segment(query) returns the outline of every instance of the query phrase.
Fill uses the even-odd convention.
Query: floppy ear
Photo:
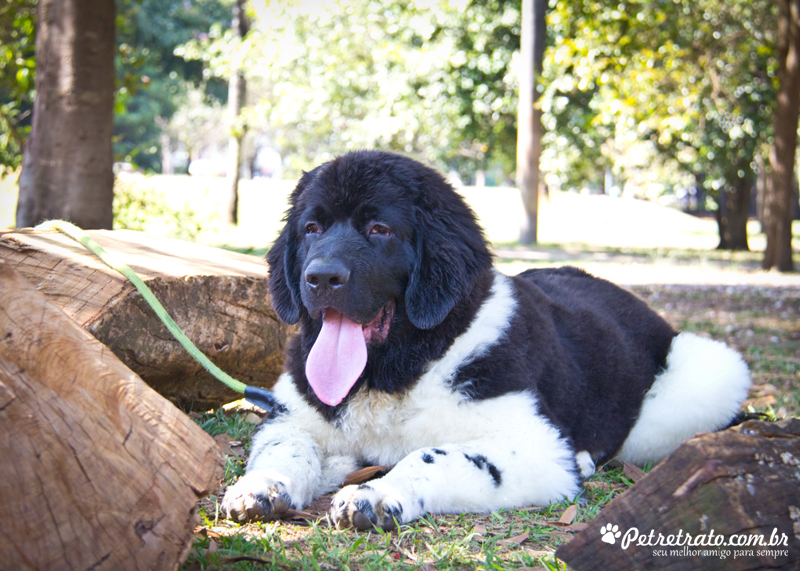
[[[284,227],[267,254],[267,260],[269,268],[269,288],[271,301],[273,308],[281,319],[288,324],[294,324],[299,320],[302,301],[300,295],[300,267],[298,259],[298,245],[299,239],[296,229],[299,216],[298,212],[300,197],[324,165],[322,165],[309,172],[304,172],[290,197],[290,208],[284,218]]]
[[[293,225],[288,216],[285,226],[267,254],[267,259],[269,267],[269,288],[271,301],[273,308],[281,319],[288,324],[294,324],[299,320],[300,304],[299,273],[296,269],[297,247],[297,241]]]
[[[472,212],[459,197],[453,196],[454,200],[436,207],[418,207],[416,214],[416,258],[405,294],[406,313],[413,324],[420,329],[430,329],[441,323],[459,300],[470,292],[477,277],[492,264],[483,233]]]

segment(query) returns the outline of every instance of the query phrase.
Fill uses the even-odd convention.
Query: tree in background
[[[242,158],[242,142],[246,129],[246,124],[241,121],[241,114],[246,100],[246,80],[243,65],[243,57],[235,55],[231,63],[229,74],[228,109],[230,135],[228,140],[227,177],[229,200],[227,216],[228,223],[238,224],[238,211],[239,195],[238,191]],[[233,17],[231,26],[232,36],[235,42],[241,43],[248,34],[250,26],[246,10],[246,0],[236,0],[233,10]]]
[[[774,20],[774,13],[768,1],[667,0],[637,3],[622,11],[616,2],[557,2],[552,20],[556,40],[551,99],[561,118],[575,113],[582,123],[571,119],[575,136],[566,135],[570,141],[582,143],[589,157],[603,153],[598,135],[613,136],[621,127],[651,142],[663,161],[669,161],[695,178],[716,201],[721,249],[748,249],[746,227],[758,160],[763,153],[769,131],[773,97],[771,78],[775,71],[769,37],[764,33]]]
[[[519,8],[509,1],[495,0],[485,3],[417,3],[391,0],[369,3],[341,1],[324,10],[318,5],[271,4],[268,12],[256,12],[257,19],[249,35],[248,88],[251,99],[245,120],[252,131],[261,131],[290,160],[289,171],[296,174],[339,153],[358,148],[375,147],[415,154],[439,165],[443,169],[469,174],[465,167],[500,165],[506,174],[514,169],[515,138],[516,78],[509,65],[519,44]],[[227,36],[186,43],[181,52],[187,57],[205,61],[214,75],[227,78],[234,42]]]
[[[762,265],[764,269],[776,268],[782,271],[793,271],[792,248],[792,224],[796,184],[794,180],[794,165],[797,147],[798,116],[800,112],[800,0],[778,0],[779,17],[777,27],[777,53],[779,66],[777,102],[773,117],[774,127],[774,138],[769,155],[771,170],[768,179],[764,204],[764,222],[767,244]]]
[[[117,160],[131,162],[141,169],[171,174],[175,170],[174,147],[183,139],[191,139],[193,134],[188,132],[176,137],[170,123],[177,110],[189,103],[189,93],[198,90],[204,94],[205,103],[213,107],[216,102],[226,103],[227,99],[227,82],[204,72],[202,62],[188,60],[175,54],[175,49],[188,41],[208,36],[213,27],[228,26],[231,20],[232,0],[126,0],[120,3],[120,11],[117,20],[117,74],[118,88],[115,113],[114,134],[114,149]]]
[[[546,19],[547,4],[546,0],[522,0],[520,57],[519,82],[519,110],[517,132],[517,185],[520,190],[525,211],[524,223],[520,233],[520,243],[525,244],[533,244],[537,242],[538,203],[540,180],[540,160],[542,148],[542,109],[538,103],[539,97],[538,85],[542,75],[546,34]]]
[[[115,5],[113,0],[40,0],[36,39],[36,96],[33,107],[33,122],[30,136],[24,149],[16,223],[18,227],[32,226],[50,218],[63,218],[85,228],[112,228],[113,172],[113,152],[112,148],[114,89],[114,47]]]

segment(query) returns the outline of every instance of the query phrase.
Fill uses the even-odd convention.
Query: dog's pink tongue
[[[321,331],[307,358],[306,367],[306,376],[312,388],[320,400],[333,407],[341,402],[355,383],[365,368],[367,359],[367,349],[361,325],[349,320],[342,314],[328,307],[325,314]]]

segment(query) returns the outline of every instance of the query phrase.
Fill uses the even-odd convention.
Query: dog
[[[576,268],[534,269],[509,278],[496,270],[485,238],[472,210],[437,171],[405,156],[376,151],[348,153],[303,175],[292,193],[283,229],[267,255],[271,301],[281,320],[301,327],[288,346],[286,368],[273,389],[282,407],[262,424],[254,437],[245,475],[227,490],[221,507],[232,520],[274,519],[340,487],[347,474],[366,465],[393,466],[387,474],[366,484],[345,486],[333,498],[329,517],[337,528],[392,529],[429,513],[484,512],[574,499],[583,480],[615,456],[640,465],[658,462],[695,433],[715,431],[731,424],[748,392],[751,376],[741,356],[722,343],[688,333],[679,334],[634,294]]]

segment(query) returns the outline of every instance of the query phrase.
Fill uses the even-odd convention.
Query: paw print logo
[[[601,539],[604,542],[613,545],[616,543],[616,539],[620,538],[621,534],[617,525],[613,525],[609,523],[609,524],[602,526],[600,531],[602,535]]]

